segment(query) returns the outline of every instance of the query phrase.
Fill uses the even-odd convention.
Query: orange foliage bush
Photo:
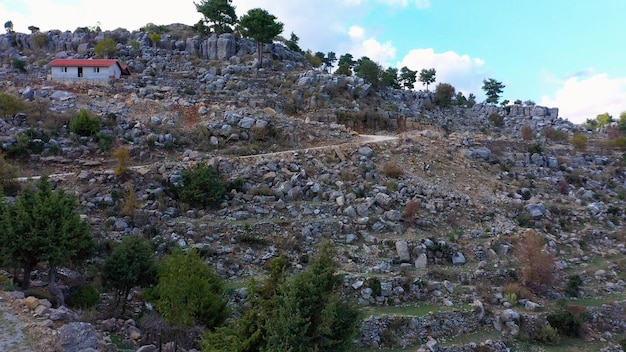
[[[515,253],[521,266],[521,279],[523,284],[533,290],[540,291],[553,285],[557,281],[556,266],[555,258],[553,254],[547,251],[544,247],[545,242],[542,237],[532,230],[529,230],[520,236],[520,240],[518,241],[515,249]]]

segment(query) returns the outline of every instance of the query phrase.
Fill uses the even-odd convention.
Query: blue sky
[[[254,7],[263,7],[285,24],[284,36],[288,37],[292,31],[300,37],[300,47],[314,51],[334,51],[338,56],[348,52],[356,57],[367,56],[385,66],[406,67],[415,70],[434,67],[437,71],[437,82],[447,82],[466,94],[472,92],[482,99],[482,79],[493,78],[506,84],[502,98],[532,100],[541,105],[560,108],[560,116],[578,123],[607,111],[615,117],[626,110],[626,51],[622,37],[626,32],[626,0],[527,0],[523,2],[504,0],[386,0],[232,0],[239,16]],[[16,31],[27,32],[28,25],[36,25],[45,31],[50,29],[73,30],[78,27],[99,25],[106,30],[120,27],[135,30],[149,22],[159,24],[182,23],[191,25],[200,19],[192,0],[176,1],[177,5],[160,5],[151,0],[20,0],[0,0],[0,22],[13,21]]]

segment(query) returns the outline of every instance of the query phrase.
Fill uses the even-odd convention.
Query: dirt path
[[[10,302],[4,294],[0,294],[0,351],[23,352],[36,352],[31,347],[25,332],[25,322],[17,316],[10,305]]]
[[[397,140],[399,138],[395,136],[377,135],[359,135],[357,140],[338,144],[334,144],[323,146],[306,148],[302,148],[290,150],[275,152],[264,154],[258,154],[234,157],[238,159],[246,159],[261,158],[271,156],[316,150],[323,150],[348,145],[360,145],[370,143],[379,143],[387,141]],[[57,173],[49,175],[50,178],[62,178],[75,176],[79,173],[73,172],[67,173]],[[22,182],[33,180],[37,180],[41,178],[41,176],[31,176],[29,177],[21,177],[17,178],[17,181]],[[129,167],[133,170],[139,170],[151,167],[153,165],[141,165]]]

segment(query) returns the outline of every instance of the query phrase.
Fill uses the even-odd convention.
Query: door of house
[[[83,69],[82,67],[78,67],[78,77],[83,77]]]

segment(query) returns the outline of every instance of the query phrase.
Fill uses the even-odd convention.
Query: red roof
[[[56,59],[47,64],[50,67],[109,67],[113,65],[118,64],[119,66],[118,60],[112,59]]]

